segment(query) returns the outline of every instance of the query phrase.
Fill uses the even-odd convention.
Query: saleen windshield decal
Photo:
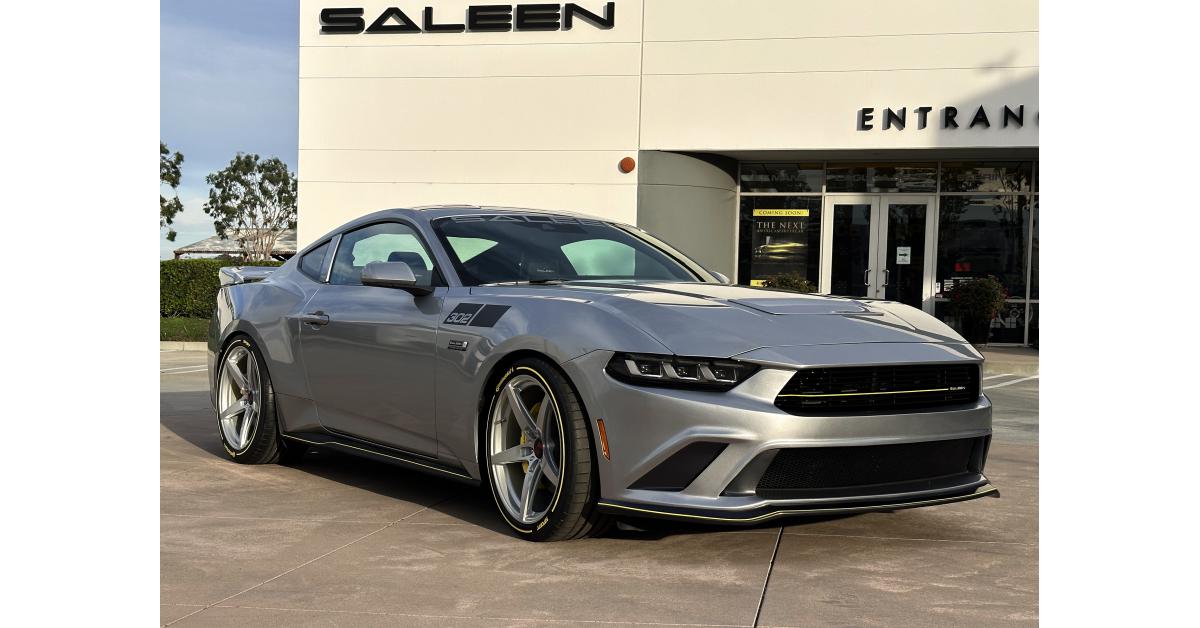
[[[450,221],[458,223],[477,222],[543,223],[548,224],[574,224],[594,226],[606,224],[598,220],[565,216],[508,214],[480,215],[469,215],[448,217]]]

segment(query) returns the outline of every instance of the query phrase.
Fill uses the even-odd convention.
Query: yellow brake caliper
[[[530,413],[534,416],[538,415],[540,406],[542,402],[540,401],[530,409]],[[521,431],[519,443],[522,445],[526,443],[526,437],[524,431]],[[523,472],[528,473],[528,462],[522,462],[522,468]]]

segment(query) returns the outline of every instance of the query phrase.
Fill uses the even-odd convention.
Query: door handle
[[[890,269],[885,268],[883,272],[884,272],[884,278],[881,286],[887,286],[889,282],[890,276]]]
[[[323,326],[330,322],[330,318],[321,311],[317,311],[311,313],[303,314],[297,317],[300,322],[316,327]]]
[[[865,270],[864,271],[863,284],[864,286],[868,286],[870,285],[869,276],[871,269],[869,268]]]

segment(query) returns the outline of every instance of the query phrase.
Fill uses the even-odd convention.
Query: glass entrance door
[[[829,225],[822,248],[829,252],[824,265],[822,290],[833,295],[893,300],[919,308],[930,307],[933,238],[929,235],[935,227],[934,198],[925,196],[875,195],[848,196],[826,196],[825,221]]]
[[[871,255],[876,246],[879,199],[873,196],[831,198],[827,200],[827,221],[830,225],[831,246],[823,247],[833,253],[825,265],[829,270],[829,280],[825,291],[834,295],[875,298],[876,289],[875,266],[872,262],[878,255]]]
[[[921,308],[928,293],[925,279],[927,274],[926,254],[927,234],[932,204],[929,199],[894,197],[883,196],[881,214],[886,214],[886,222],[881,222],[882,234],[879,239],[884,245],[880,252],[878,267],[884,272],[881,284],[882,298]]]

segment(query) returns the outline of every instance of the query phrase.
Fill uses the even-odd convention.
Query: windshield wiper
[[[560,285],[566,283],[570,280],[560,279],[543,279],[519,280],[487,283],[479,284],[480,287],[505,286],[536,285]]]

